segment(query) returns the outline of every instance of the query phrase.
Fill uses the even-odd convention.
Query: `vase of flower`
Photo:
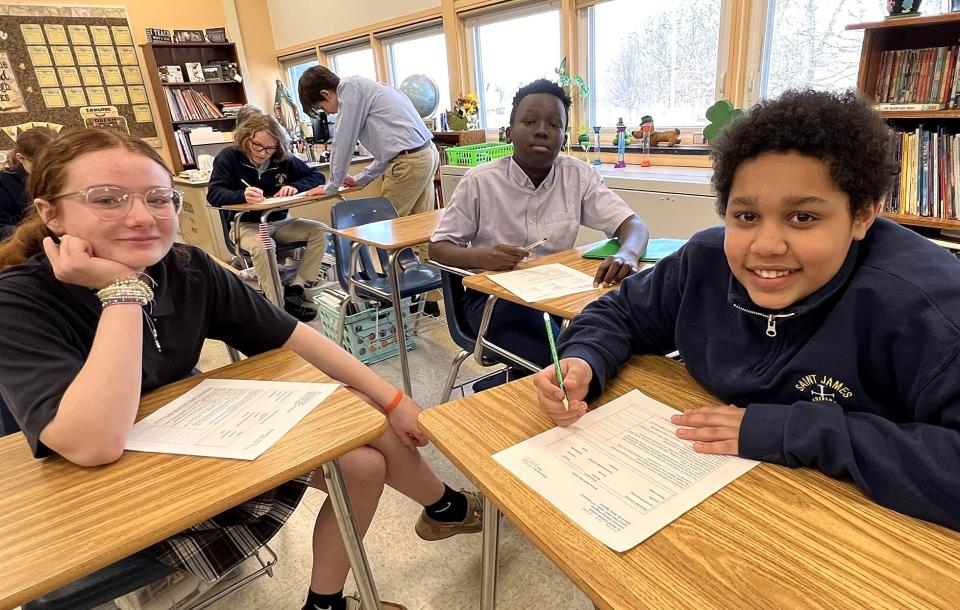
[[[457,99],[454,104],[454,109],[448,115],[448,124],[451,130],[458,131],[478,128],[479,124],[479,118],[478,113],[479,101],[476,95],[472,93]]]

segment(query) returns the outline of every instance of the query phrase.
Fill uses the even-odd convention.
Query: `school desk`
[[[114,464],[92,468],[79,467],[59,457],[34,459],[21,432],[0,439],[0,515],[0,608],[16,607],[143,549],[322,465],[338,520],[362,594],[373,600],[376,594],[350,510],[336,458],[378,437],[386,428],[386,417],[344,388],[339,388],[255,461],[128,451]],[[147,394],[141,399],[138,420],[210,378],[316,382],[331,382],[327,376],[289,350],[281,348],[204,374],[190,377]]]
[[[399,282],[398,254],[406,248],[428,242],[442,214],[442,209],[425,212],[338,230],[337,234],[353,242],[350,261],[350,277],[356,272],[357,253],[362,245],[370,246],[388,252],[387,284],[390,288],[391,300],[396,321],[395,331],[398,344],[404,391],[408,396],[412,396],[408,359],[405,343],[405,337],[400,336],[404,331]]]
[[[464,287],[489,295],[484,307],[474,353],[476,360],[482,363],[482,354],[486,351],[492,352],[523,365],[531,371],[538,371],[540,367],[491,342],[486,336],[493,315],[496,302],[501,299],[542,311],[563,319],[562,327],[566,327],[570,321],[588,305],[608,292],[617,288],[617,286],[596,289],[532,303],[527,302],[492,280],[488,276],[503,272],[491,272],[487,271],[468,276],[463,279]],[[598,259],[586,259],[582,257],[584,253],[598,246],[601,242],[596,242],[541,257],[518,265],[517,269],[525,269],[546,264],[559,263],[594,277],[602,261]],[[649,267],[652,263],[641,263],[641,269]]]
[[[960,533],[879,507],[851,484],[832,479],[816,471],[761,464],[626,553],[616,553],[584,532],[562,513],[503,468],[490,456],[554,426],[538,409],[532,376],[424,411],[420,416],[421,429],[485,495],[481,603],[483,610],[494,609],[496,586],[496,557],[500,510],[600,608],[630,609],[645,608],[955,608],[960,597]],[[636,388],[667,404],[683,409],[719,403],[695,382],[680,363],[660,356],[633,356],[594,405],[600,405]]]
[[[246,212],[261,212],[260,229],[261,235],[269,233],[267,218],[270,213],[278,210],[291,209],[330,199],[346,200],[345,194],[361,191],[360,187],[344,188],[332,195],[321,194],[278,202],[230,204],[222,206],[221,209],[238,212],[234,218],[231,241],[239,249],[239,225],[241,213]],[[283,308],[283,289],[275,254],[275,244],[269,239],[264,245],[269,254],[267,258],[270,263],[270,280],[273,284],[277,298],[276,305]],[[313,221],[321,225],[325,231],[334,232],[332,228],[318,221]],[[266,278],[257,278],[262,283]]]

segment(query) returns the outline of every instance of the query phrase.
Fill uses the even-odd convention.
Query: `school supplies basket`
[[[388,305],[378,307],[371,307],[345,317],[342,347],[366,364],[372,364],[398,354],[395,330],[396,326],[393,308]],[[324,335],[336,342],[340,303],[348,297],[342,290],[326,289],[312,299],[316,304]],[[412,321],[409,313],[410,298],[401,300],[405,329],[407,337],[406,346],[408,351],[416,348],[415,340],[410,336],[412,332]]]
[[[476,166],[493,160],[512,155],[513,151],[513,143],[506,143],[495,142],[493,143],[481,143],[455,147],[446,148],[447,163],[451,165],[462,166]]]

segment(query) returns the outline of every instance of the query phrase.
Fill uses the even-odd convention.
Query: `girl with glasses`
[[[421,407],[326,338],[262,298],[200,250],[175,243],[181,195],[171,187],[171,175],[154,149],[133,137],[110,130],[77,130],[57,138],[41,155],[29,180],[37,210],[0,249],[0,395],[20,426],[35,457],[57,455],[81,466],[106,465],[121,458],[143,394],[192,374],[206,338],[221,340],[250,356],[281,347],[289,348],[384,412],[392,425],[380,438],[341,457],[341,464],[359,526],[364,532],[372,518],[385,482],[425,507],[416,528],[421,537],[434,540],[481,529],[480,505],[475,494],[452,491],[435,476],[415,448],[427,444],[416,422]],[[273,536],[299,501],[307,485],[324,488],[324,476],[307,474],[147,549],[157,559],[211,580],[224,574]],[[342,589],[350,565],[329,503],[318,514],[313,539],[310,605],[344,608]]]
[[[309,168],[305,163],[289,154],[286,134],[274,117],[261,114],[255,114],[237,124],[234,135],[235,146],[224,149],[215,158],[207,193],[207,202],[216,207],[231,204],[263,202],[267,198],[288,196],[303,192],[324,183],[324,177],[319,170]],[[319,223],[306,219],[289,217],[287,209],[272,211],[268,217],[269,232],[276,245],[299,241],[307,241],[297,277],[285,289],[282,301],[286,310],[303,322],[315,319],[316,311],[304,294],[304,285],[316,281],[327,242]],[[260,212],[246,212],[240,216],[238,245],[249,253],[266,296],[273,302],[280,302],[271,281],[269,254],[259,236]],[[232,227],[235,214],[230,212],[228,219]]]

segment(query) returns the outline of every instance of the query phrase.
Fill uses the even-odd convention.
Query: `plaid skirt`
[[[179,533],[144,550],[147,554],[172,567],[190,572],[209,581],[217,580],[250,556],[273,537],[293,512],[307,488],[309,477],[307,473]]]

